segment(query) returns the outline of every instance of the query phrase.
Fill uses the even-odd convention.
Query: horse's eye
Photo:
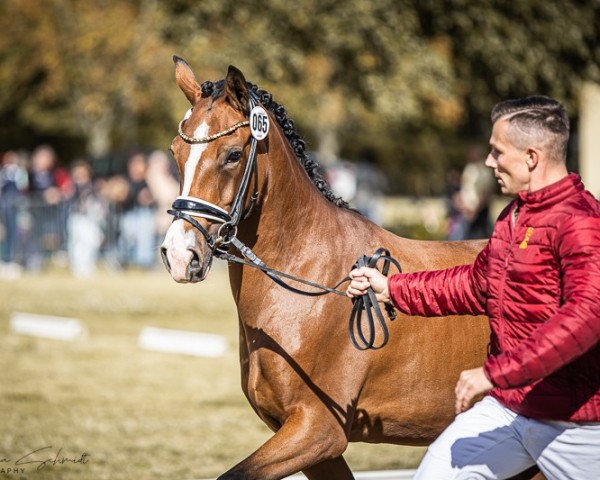
[[[226,162],[227,164],[236,163],[240,161],[242,157],[242,151],[238,150],[234,150],[229,153],[227,157]]]

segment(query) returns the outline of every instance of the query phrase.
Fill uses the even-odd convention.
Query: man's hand
[[[471,403],[476,396],[484,393],[492,389],[493,385],[484,374],[483,367],[479,367],[471,370],[466,370],[461,373],[457,384],[455,390],[456,399],[455,404],[456,415],[468,409]]]
[[[352,298],[366,294],[370,285],[376,295],[378,302],[389,302],[390,300],[387,281],[387,277],[385,276],[375,268],[361,267],[350,272],[351,283],[349,285],[346,292],[349,297]]]

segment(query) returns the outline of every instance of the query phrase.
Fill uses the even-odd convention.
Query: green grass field
[[[237,348],[237,320],[225,269],[219,264],[205,283],[193,285],[177,285],[163,269],[152,272],[100,272],[92,279],[74,279],[68,272],[56,271],[0,282],[0,369],[2,376],[0,391],[0,478],[29,479],[126,479],[130,480],[215,478],[259,447],[271,434],[254,413],[241,392]],[[228,338],[228,354],[217,359],[144,351],[138,345],[138,335],[145,325],[221,334]],[[12,311],[79,318],[90,333],[79,341],[64,341],[17,335],[10,332],[9,322]],[[352,444],[345,455],[353,470],[413,468],[422,456],[423,449],[386,445]],[[10,469],[25,470],[7,473]]]

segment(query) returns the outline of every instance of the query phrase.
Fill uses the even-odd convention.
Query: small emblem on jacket
[[[521,249],[526,249],[528,245],[528,243],[533,233],[534,229],[533,227],[528,227],[526,231],[525,237],[518,247]]]

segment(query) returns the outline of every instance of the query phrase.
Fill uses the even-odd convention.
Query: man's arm
[[[489,245],[485,247],[472,265],[463,265],[443,270],[418,272],[405,274],[400,273],[392,276],[388,279],[377,270],[364,267],[350,272],[351,282],[347,289],[347,293],[350,298],[365,294],[369,286],[373,288],[378,300],[382,302],[392,301],[397,308],[406,314],[431,317],[455,314],[470,314],[477,315],[485,313],[485,299],[487,288],[487,258]]]
[[[414,273],[393,275],[388,282],[388,287],[393,304],[400,310],[407,314],[429,317],[463,314],[477,315],[485,313],[485,306],[487,290],[487,267],[488,246],[480,253],[473,264],[459,266],[443,270],[418,272]]]

